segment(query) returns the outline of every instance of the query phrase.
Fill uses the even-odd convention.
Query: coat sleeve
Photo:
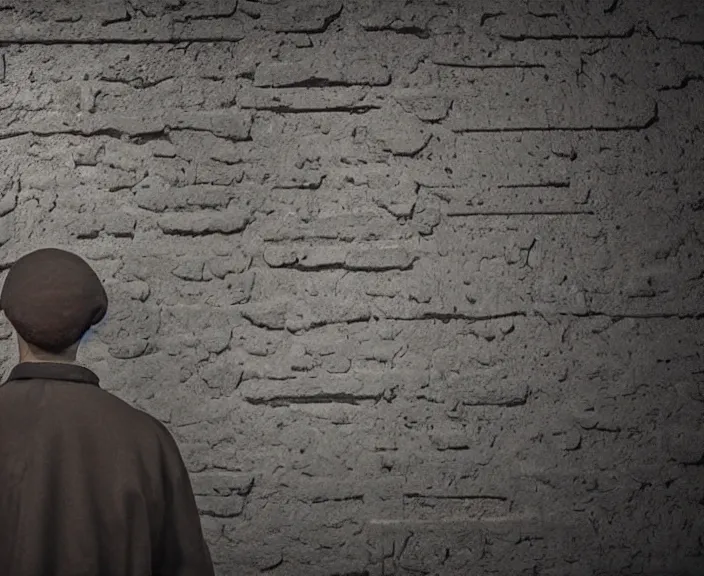
[[[158,557],[154,563],[154,574],[160,576],[214,576],[214,570],[209,550],[204,538],[195,498],[189,476],[176,442],[164,426],[167,437],[164,441],[164,469],[162,470],[165,496],[163,526],[160,542],[160,549],[157,553]]]

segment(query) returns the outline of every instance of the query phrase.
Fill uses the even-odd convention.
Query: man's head
[[[16,261],[9,271],[0,296],[0,307],[23,341],[35,349],[57,355],[75,345],[89,328],[103,319],[107,310],[107,295],[97,275],[83,259],[72,253],[58,249],[48,248],[38,250],[25,255]]]

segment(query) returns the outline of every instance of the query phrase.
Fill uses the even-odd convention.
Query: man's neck
[[[54,363],[77,364],[76,360],[78,347],[77,343],[59,353],[55,353],[44,350],[28,343],[18,335],[18,354],[20,363],[26,362],[31,363]]]
[[[21,363],[27,362],[32,363],[57,363],[72,364],[76,364],[76,361],[68,359],[61,357],[44,357],[40,358],[33,355],[27,355],[25,356],[20,356],[19,361]]]
[[[20,363],[24,362],[39,363],[58,363],[75,364],[77,359],[73,353],[64,354],[54,354],[40,350],[33,350],[26,346],[21,346],[19,352],[19,359]]]

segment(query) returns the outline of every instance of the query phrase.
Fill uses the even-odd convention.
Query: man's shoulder
[[[153,430],[156,434],[171,436],[170,432],[164,423],[144,409],[118,396],[109,390],[101,389],[105,398],[111,398],[107,401],[113,403],[116,409],[119,405],[119,410],[130,417],[130,421],[139,426]]]
[[[95,391],[100,397],[103,407],[101,411],[105,418],[115,419],[114,424],[120,424],[120,428],[129,430],[132,436],[138,437],[143,439],[149,436],[157,438],[162,445],[173,443],[173,437],[166,424],[142,408],[127,400],[122,398],[110,390],[103,388],[96,388]]]
[[[158,453],[160,458],[164,458],[165,466],[172,467],[181,463],[181,452],[178,444],[167,424],[145,411],[118,398],[132,415],[135,425],[131,427],[130,434],[132,441],[153,454]]]
[[[123,406],[121,411],[127,417],[114,423],[121,429],[125,443],[129,445],[136,447],[141,451],[161,461],[165,462],[167,466],[175,459],[180,458],[180,450],[174,437],[165,423],[146,411],[115,396],[113,397]]]

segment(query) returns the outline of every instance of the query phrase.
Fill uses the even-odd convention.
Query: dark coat
[[[19,363],[0,388],[0,575],[11,576],[212,576],[214,572],[208,548],[204,540],[190,480],[175,441],[162,423],[100,388],[98,377],[90,369],[72,364],[44,363]]]

